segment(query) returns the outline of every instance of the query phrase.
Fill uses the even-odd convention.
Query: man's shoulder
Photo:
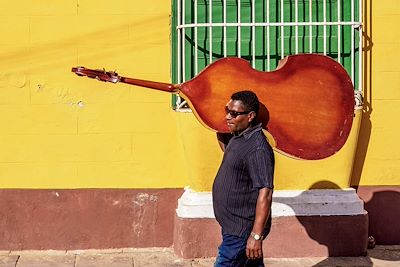
[[[262,129],[258,131],[255,131],[249,140],[259,145],[261,149],[262,148],[271,148],[271,147],[266,136],[262,130]]]

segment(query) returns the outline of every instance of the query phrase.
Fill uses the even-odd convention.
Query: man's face
[[[254,111],[248,112],[250,111],[246,110],[241,100],[230,100],[226,105],[226,115],[227,125],[230,130],[231,133],[235,133],[237,134],[241,132],[249,127],[251,122],[254,118],[255,117],[255,113]]]

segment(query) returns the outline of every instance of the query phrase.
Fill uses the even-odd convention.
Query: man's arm
[[[265,225],[269,217],[271,206],[273,189],[265,188],[260,189],[256,205],[256,210],[255,221],[253,227],[252,232],[261,236],[263,233]],[[246,254],[249,259],[257,259],[262,257],[262,239],[256,241],[253,236],[249,236],[247,243],[246,250]]]
[[[232,134],[228,133],[223,133],[217,132],[217,137],[219,144],[219,145],[223,152],[225,152],[225,148],[232,136]]]

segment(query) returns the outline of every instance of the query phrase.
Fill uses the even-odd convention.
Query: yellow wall
[[[158,187],[182,187],[188,184],[186,167],[182,166],[183,159],[182,146],[176,127],[176,115],[170,108],[171,94],[121,84],[101,83],[94,80],[79,77],[71,72],[71,67],[78,66],[116,70],[124,76],[170,82],[170,1],[160,0],[151,2],[118,0],[113,1],[83,0],[76,1],[66,0],[14,1],[0,0],[0,116],[0,188],[78,188],[109,187],[113,188]]]
[[[171,55],[170,50],[170,1],[157,0],[148,5],[146,1],[62,0],[18,1],[0,0],[0,120],[0,188],[164,188],[189,186],[200,191],[209,190],[222,156],[215,139],[215,134],[202,127],[191,113],[177,113],[171,110],[171,95],[165,93],[124,84],[103,83],[74,75],[70,70],[74,65],[115,70],[123,76],[166,82],[170,82]],[[315,162],[296,161],[277,154],[276,189],[307,189],[318,181],[329,180],[341,187],[352,185],[392,185],[400,183],[400,142],[396,140],[400,133],[400,126],[397,122],[400,109],[400,68],[398,62],[400,33],[396,26],[400,20],[400,7],[395,0],[373,2],[364,0],[365,57],[364,86],[365,104],[353,174],[351,179],[352,159],[344,153],[352,153],[352,147],[347,148],[349,152],[342,150],[331,158]]]
[[[373,1],[364,1],[364,61],[365,65],[364,78],[364,114],[362,120],[360,139],[353,177],[353,184],[370,185],[400,185],[400,126],[399,122],[400,108],[400,67],[399,63],[400,57],[400,32],[397,25],[400,21],[400,6],[397,0],[388,0],[384,1]]]

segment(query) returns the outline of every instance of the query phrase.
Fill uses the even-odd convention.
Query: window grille
[[[361,53],[362,43],[362,0],[173,0],[172,33],[172,78],[174,83],[180,83],[190,80],[209,64],[222,57],[235,56],[243,58],[249,61],[253,68],[262,71],[270,71],[275,69],[280,59],[288,55],[303,53],[318,53],[330,56],[344,66],[353,82],[356,93],[361,93],[362,83],[362,57]],[[178,96],[173,98],[173,106],[178,110],[183,111],[187,110],[186,102]]]

